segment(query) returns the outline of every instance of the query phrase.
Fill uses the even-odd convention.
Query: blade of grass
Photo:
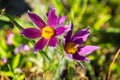
[[[60,63],[59,61],[58,67],[55,73],[53,80],[58,80],[61,73],[61,71],[65,61],[65,59],[64,55],[63,55],[60,60]]]
[[[14,70],[11,68],[10,64],[6,65],[8,66],[9,71],[11,71],[13,75],[13,80],[17,80],[15,76]]]
[[[21,25],[16,22],[13,17],[7,14],[4,14],[5,16],[9,18],[12,23],[16,25],[16,26],[20,31],[24,29]]]
[[[43,56],[44,55],[51,63],[52,61],[47,54],[43,51],[39,51],[40,54],[41,52]]]
[[[120,48],[119,48],[114,58],[113,59],[113,60],[110,65],[108,73],[108,80],[110,80],[111,70],[112,72],[112,66],[115,62],[115,61],[117,58],[120,52]]]

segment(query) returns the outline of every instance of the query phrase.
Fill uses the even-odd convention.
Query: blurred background
[[[120,0],[0,0],[0,80],[11,80],[15,79],[20,80],[52,80],[52,79],[59,64],[59,59],[57,58],[61,55],[55,54],[60,51],[49,48],[45,48],[45,52],[49,56],[46,60],[44,53],[44,52],[39,52],[41,53],[34,54],[32,41],[28,39],[21,35],[20,34],[20,30],[15,26],[21,26],[24,28],[31,27],[35,27],[29,18],[27,14],[28,10],[33,12],[37,14],[45,21],[47,21],[46,14],[49,10],[51,7],[55,7],[57,12],[58,17],[59,16],[66,15],[67,19],[66,23],[70,21],[72,21],[74,25],[74,32],[75,32],[83,28],[90,26],[91,32],[90,36],[89,37],[85,43],[87,45],[96,45],[101,47],[102,48],[87,56],[91,59],[91,63],[81,62],[80,63],[68,61],[64,67],[63,66],[62,73],[58,75],[60,75],[59,80],[107,80],[108,73],[110,65],[110,64],[113,60],[115,55],[120,47]],[[118,55],[116,60],[112,66],[111,68],[112,72],[111,73],[110,80],[120,80],[120,55]]]

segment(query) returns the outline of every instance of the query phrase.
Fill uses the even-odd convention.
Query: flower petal
[[[69,30],[66,36],[64,36],[65,40],[65,43],[70,41],[71,40],[72,30]]]
[[[65,40],[65,43],[70,41],[71,40],[72,30],[69,30],[66,36],[64,36]]]
[[[25,35],[25,37],[35,39],[33,38],[37,38],[41,36],[41,30],[40,30],[36,28],[27,28],[23,30],[22,29],[21,34]]]
[[[67,28],[63,27],[60,27],[55,30],[56,32],[56,36],[63,34]]]
[[[81,56],[80,55],[76,53],[76,54],[73,55],[73,59],[83,61],[84,60],[88,62],[90,62],[90,61],[87,57]]]
[[[71,54],[69,54],[65,53],[66,56],[72,59],[73,59],[73,55]]]
[[[52,27],[55,27],[57,24],[58,23],[58,19],[55,13],[55,8],[52,8],[49,13],[48,16],[48,25]]]
[[[33,22],[34,23],[41,29],[41,28],[45,27],[46,24],[45,23],[39,16],[33,13],[29,12],[28,13],[28,14],[30,18]]]
[[[34,51],[42,50],[45,46],[46,45],[48,40],[44,38],[41,39],[36,43],[34,47]]]
[[[84,47],[80,47],[78,53],[80,55],[85,56],[100,48],[101,47],[95,46],[82,46]]]
[[[72,29],[73,29],[73,25],[71,23],[69,24],[65,24],[64,27],[67,28],[68,31]]]
[[[77,44],[82,44],[83,43],[83,39],[81,38],[77,38],[79,39],[76,39],[72,42],[75,42]]]
[[[64,35],[65,41],[65,42],[69,42],[71,39],[72,34],[73,24],[71,22],[70,25],[68,27],[70,26],[70,29],[67,33],[65,37]]]
[[[56,37],[52,37],[54,38],[51,38],[48,44],[48,45],[52,47],[56,47],[58,40]]]
[[[83,29],[78,32],[73,36],[73,40],[80,38],[82,38],[84,42],[86,40],[90,33],[90,31],[89,27],[85,29]]]
[[[63,24],[66,19],[66,16],[61,16],[60,18],[59,16],[58,23],[59,24]]]

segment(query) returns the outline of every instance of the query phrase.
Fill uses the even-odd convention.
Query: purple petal
[[[71,21],[70,25],[70,29],[73,30],[73,23]]]
[[[90,33],[90,31],[89,27],[85,29],[83,29],[78,32],[73,36],[73,40],[80,38],[82,38],[84,42],[86,40]]]
[[[45,46],[46,45],[48,40],[44,38],[41,39],[36,43],[34,47],[34,51],[42,50]]]
[[[37,38],[41,36],[41,31],[39,29],[33,28],[27,28],[23,30],[22,29],[21,34],[22,34],[26,36],[28,38],[33,38],[31,39]]]
[[[70,41],[71,40],[72,30],[69,30],[67,34],[64,38],[65,38],[65,43]]]
[[[73,27],[73,23],[70,23],[69,26],[68,24],[66,28],[69,27],[69,31],[67,33],[65,37],[64,35],[65,41],[66,42],[67,42],[71,41],[72,31]]]
[[[73,55],[71,54],[69,54],[65,53],[66,56],[72,59],[73,59]]]
[[[33,13],[29,12],[28,13],[28,14],[30,18],[33,22],[34,23],[41,29],[42,28],[46,26],[45,22],[37,15]]]
[[[83,39],[81,38],[75,40],[72,42],[75,42],[77,44],[82,44],[83,43]]]
[[[57,25],[58,19],[55,13],[55,9],[53,8],[52,8],[49,13],[48,16],[48,25],[52,27],[55,27]]]
[[[73,26],[73,24],[71,22],[68,26],[70,29],[67,33],[65,37],[63,38],[65,38],[65,42],[67,42],[71,41],[72,32]]]
[[[52,37],[54,38],[51,38],[48,44],[48,45],[52,47],[56,47],[58,40],[56,37]]]
[[[87,57],[81,56],[80,55],[76,53],[76,54],[73,55],[73,59],[83,61],[84,60],[88,62],[90,62],[90,61]]]
[[[100,48],[101,47],[95,46],[83,46],[85,47],[80,47],[78,53],[80,55],[85,56]]]
[[[63,27],[60,27],[55,30],[56,32],[56,36],[63,34],[67,28]]]
[[[63,24],[65,22],[66,18],[66,16],[61,16],[60,18],[59,16],[58,23],[59,24]]]

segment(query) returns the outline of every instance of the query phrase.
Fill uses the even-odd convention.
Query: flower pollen
[[[75,54],[78,50],[78,49],[75,43],[73,42],[68,42],[67,44],[66,42],[65,49],[66,53],[71,54]]]
[[[55,30],[49,26],[45,26],[47,27],[42,28],[42,37],[47,38],[45,39],[49,39],[55,35]]]

